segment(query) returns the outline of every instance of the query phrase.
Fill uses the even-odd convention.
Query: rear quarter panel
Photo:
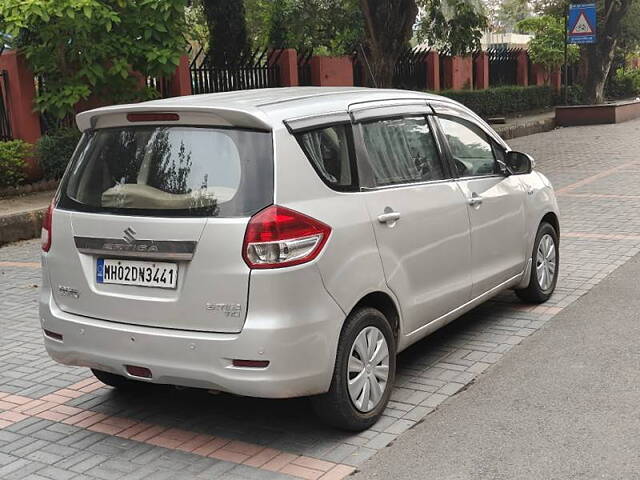
[[[371,292],[380,291],[386,292],[393,298],[386,285],[384,274],[370,218],[364,200],[359,192],[337,192],[326,186],[318,176],[295,139],[284,127],[275,131],[275,162],[276,182],[275,203],[311,216],[331,226],[332,230],[330,238],[316,262],[326,289],[343,311],[346,316],[363,296]],[[343,319],[336,323],[336,328],[341,328]]]

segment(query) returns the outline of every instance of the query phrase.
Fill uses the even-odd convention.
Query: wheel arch
[[[381,291],[374,291],[367,294],[358,301],[349,312],[349,315],[357,309],[367,307],[375,308],[385,315],[385,317],[389,320],[396,342],[398,341],[400,330],[400,311],[395,301],[388,293]]]
[[[538,229],[542,223],[548,223],[552,225],[556,231],[559,241],[560,235],[560,228],[559,219],[556,213],[551,211],[548,211],[542,218],[538,226]]]
[[[533,244],[538,231],[543,223],[549,223],[556,231],[558,238],[558,247],[560,242],[560,227],[558,215],[553,211],[547,211],[539,221],[528,249],[528,255],[532,255]],[[520,283],[513,287],[515,289],[523,289],[529,286],[532,263],[528,260]]]

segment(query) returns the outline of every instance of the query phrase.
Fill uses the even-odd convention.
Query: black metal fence
[[[425,90],[427,87],[427,73],[428,66],[426,62],[426,57],[431,49],[414,47],[406,50],[400,55],[394,68],[393,83],[394,88],[414,90]],[[352,55],[353,74],[354,86],[364,86],[368,83],[367,78],[370,74],[366,64],[366,60],[363,56],[362,49],[357,48]]]
[[[190,64],[190,71],[193,94],[198,94],[280,86],[280,73],[277,61],[283,50],[266,49],[247,51],[232,62],[225,65],[215,65],[209,54],[200,49],[193,58]]]
[[[489,57],[489,84],[493,86],[517,85],[517,62],[518,54],[523,50],[512,48],[494,48],[486,50]]]
[[[150,76],[145,78],[145,83],[147,87],[155,89],[158,93],[161,98],[168,98],[173,96],[172,91],[172,83],[170,78],[164,77],[152,77]]]
[[[578,82],[578,78],[579,64],[575,63],[575,64],[568,65],[567,70],[567,76],[565,81],[565,72],[564,68],[561,68],[561,77],[562,85],[575,86]]]
[[[8,72],[5,70],[0,71],[0,141],[4,141],[12,139],[12,133],[9,114],[9,108],[8,104],[9,96],[9,85]]]
[[[398,59],[394,69],[393,86],[397,88],[413,90],[425,90],[427,87],[427,68],[426,57],[431,49],[414,47],[403,52]]]
[[[358,86],[361,87],[366,85],[365,74],[365,65],[362,57],[360,53],[356,50],[352,55],[353,80],[354,86]]]
[[[297,58],[298,80],[300,86],[312,86],[311,65],[311,58],[313,55],[313,49],[309,49],[301,52],[297,52]]]
[[[439,55],[439,81],[440,87],[443,91],[452,87],[447,84],[446,70],[445,66],[447,59],[451,57],[443,53]]]
[[[4,141],[12,139],[12,135],[9,112],[9,82],[8,73],[5,69],[0,72],[0,141]],[[5,48],[4,43],[0,41],[0,55],[3,54]]]
[[[40,126],[41,134],[44,135],[61,128],[71,128],[75,126],[75,114],[69,114],[62,118],[59,118],[49,113],[41,112],[40,115]],[[46,90],[46,77],[39,75],[35,77],[35,84],[37,95]]]

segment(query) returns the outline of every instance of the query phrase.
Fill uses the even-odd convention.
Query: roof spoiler
[[[243,110],[222,107],[161,104],[135,104],[133,105],[120,105],[89,110],[76,115],[76,122],[79,130],[83,132],[91,129],[130,125],[131,123],[127,118],[127,114],[158,113],[176,113],[182,116],[179,123],[244,128],[270,131],[273,127],[265,115],[259,111],[251,112]],[[136,122],[136,124],[162,124],[162,121],[149,121],[147,122]]]

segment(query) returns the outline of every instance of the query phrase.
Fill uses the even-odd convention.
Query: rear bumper
[[[93,368],[148,382],[212,389],[248,396],[271,398],[285,398],[318,394],[328,391],[334,366],[338,337],[344,314],[326,292],[314,291],[313,300],[308,298],[304,312],[299,309],[300,302],[291,302],[279,320],[267,309],[260,315],[249,311],[242,332],[237,334],[209,333],[138,326],[95,319],[65,312],[58,308],[48,287],[44,284],[40,304],[40,318],[43,329],[62,335],[64,340],[59,341],[44,335],[45,346],[50,356],[59,363]],[[233,367],[232,359],[255,360],[269,360],[269,366],[263,369]],[[153,376],[150,380],[133,377],[126,372],[125,364],[150,368]],[[288,307],[298,308],[292,312]]]

